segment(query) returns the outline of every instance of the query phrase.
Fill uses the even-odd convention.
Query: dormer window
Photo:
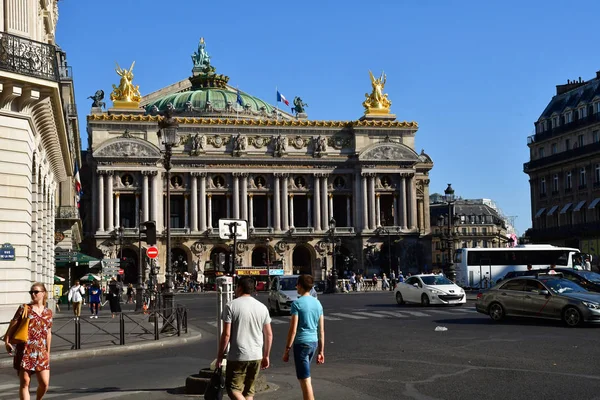
[[[586,107],[583,107],[578,110],[579,115],[579,119],[583,119],[587,117],[587,111]]]
[[[552,127],[553,129],[557,127],[558,127],[558,117],[553,117],[552,120]]]
[[[596,113],[600,113],[600,102],[596,102],[598,103],[595,103],[595,111]]]
[[[573,115],[571,111],[569,111],[564,114],[565,124],[572,123],[573,119]]]
[[[543,132],[547,131],[548,127],[548,121],[544,120],[542,123],[542,132]]]

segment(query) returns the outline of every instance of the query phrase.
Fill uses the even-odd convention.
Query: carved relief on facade
[[[283,241],[280,241],[274,245],[275,250],[279,255],[283,255],[289,248],[289,244],[286,242],[282,240]]]
[[[207,142],[207,143],[211,145],[215,148],[220,148],[225,145],[226,145],[231,141],[231,137],[224,137],[219,135],[216,135],[208,137]]]
[[[248,140],[249,144],[253,145],[256,148],[262,148],[267,146],[270,139],[269,137],[259,136],[255,136],[253,137],[249,137]]]
[[[262,175],[254,175],[256,176],[251,177],[248,182],[249,188],[259,190],[267,190],[268,188],[267,184],[266,183],[266,178]]]
[[[207,246],[202,243],[203,242],[197,241],[192,244],[191,249],[192,252],[196,257],[201,258],[204,253],[207,250]]]
[[[419,162],[419,159],[416,153],[408,147],[404,145],[391,142],[383,142],[377,144],[366,150],[358,157],[361,160],[388,161],[386,160],[395,161],[404,161]]]
[[[94,158],[101,157],[121,158],[125,157],[138,158],[161,158],[162,156],[159,149],[151,143],[141,139],[131,138],[125,138],[121,137],[110,141],[101,145],[93,154]]]
[[[308,138],[304,138],[298,135],[297,136],[293,138],[289,138],[288,143],[295,148],[299,150],[303,148],[308,147],[308,145],[310,141]]]

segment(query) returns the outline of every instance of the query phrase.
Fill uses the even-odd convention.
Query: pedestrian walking
[[[52,311],[46,307],[48,296],[47,288],[41,283],[34,283],[29,291],[32,301],[19,307],[11,322],[4,338],[6,350],[10,355],[14,355],[13,366],[17,370],[20,382],[19,399],[24,400],[30,400],[29,388],[31,376],[35,374],[38,384],[36,395],[37,400],[42,399],[49,387],[50,371],[50,357],[52,318]],[[14,337],[23,326],[22,321],[28,319],[27,336],[24,342],[14,345]]]
[[[389,289],[389,284],[388,279],[385,273],[383,273],[382,276],[382,290],[386,290]]]
[[[396,276],[394,271],[392,270],[390,273],[390,283],[391,283],[390,287],[390,291],[393,291],[396,285]]]
[[[133,296],[134,292],[133,285],[130,283],[127,288],[127,296],[128,298],[127,303],[129,304],[133,304]]]
[[[108,288],[108,292],[106,296],[109,303],[110,309],[112,314],[112,318],[114,318],[116,313],[121,313],[120,298],[120,292],[116,281],[113,279],[110,283]]]
[[[89,299],[90,304],[91,316],[90,318],[98,318],[102,292],[97,282],[94,282],[89,290],[90,300]]]
[[[68,295],[68,302],[72,302],[73,312],[75,318],[79,318],[81,313],[81,309],[83,298],[84,293],[85,295],[85,290],[80,284],[79,280],[76,280],[74,284],[70,289]]]
[[[310,365],[315,355],[317,355],[317,364],[323,364],[325,359],[324,354],[324,318],[322,305],[318,300],[310,295],[310,291],[315,281],[311,275],[300,275],[296,287],[299,298],[292,303],[290,324],[283,359],[284,363],[289,361],[289,352],[293,349],[295,369],[302,391],[304,400],[315,400],[312,387]]]
[[[584,266],[585,264],[585,270],[590,271],[591,271],[591,266],[590,257],[588,254],[585,259]]]
[[[230,399],[253,400],[255,391],[254,383],[261,369],[267,369],[270,365],[270,355],[272,340],[271,320],[267,307],[251,295],[256,285],[251,277],[243,277],[238,280],[235,292],[237,297],[226,305],[222,315],[223,329],[220,340],[216,363],[216,368],[221,368],[227,346],[231,345],[227,357],[227,362],[225,386]]]

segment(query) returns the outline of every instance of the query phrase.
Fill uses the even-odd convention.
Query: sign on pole
[[[157,258],[158,254],[158,250],[157,247],[153,246],[149,247],[146,252],[148,257],[148,258],[153,259]]]
[[[233,232],[235,231],[237,240],[248,240],[247,227],[247,221],[240,219],[219,219],[219,237],[226,240],[233,239]],[[234,224],[236,225],[234,230]]]

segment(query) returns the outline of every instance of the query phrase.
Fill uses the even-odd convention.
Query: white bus
[[[460,287],[483,288],[489,287],[505,276],[509,271],[527,271],[527,265],[531,264],[534,269],[548,268],[553,264],[557,267],[566,267],[573,268],[573,260],[582,253],[576,248],[557,247],[550,245],[534,244],[536,245],[521,245],[510,248],[464,248],[456,250],[454,262],[456,271],[456,282]]]

